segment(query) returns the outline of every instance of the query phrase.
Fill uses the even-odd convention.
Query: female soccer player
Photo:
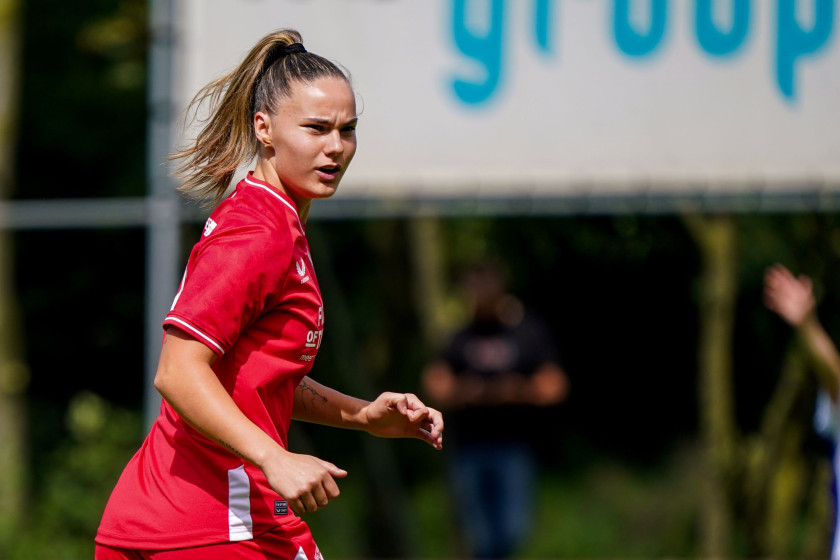
[[[107,503],[96,539],[96,559],[212,560],[218,558],[320,560],[321,556],[307,526],[297,515],[318,510],[340,494],[335,479],[348,473],[321,458],[289,452],[287,442],[288,423],[294,419],[369,432],[380,437],[415,437],[442,448],[443,416],[411,394],[384,393],[371,402],[344,395],[308,377],[324,331],[324,309],[304,230],[312,200],[333,195],[356,150],[356,111],[354,94],[347,76],[332,62],[305,50],[296,31],[284,30],[263,37],[235,71],[203,88],[192,102],[211,101],[211,116],[193,144],[173,157],[181,159],[185,193],[221,200],[238,166],[256,160],[252,170],[214,210],[192,252],[174,304],[164,321],[165,335],[155,385],[163,397],[161,412],[142,446],[128,464]]]

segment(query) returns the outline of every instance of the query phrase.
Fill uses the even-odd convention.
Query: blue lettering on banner
[[[790,99],[795,96],[795,67],[798,57],[818,52],[827,42],[833,31],[834,11],[834,0],[808,0],[814,2],[814,24],[810,30],[803,30],[796,18],[796,0],[778,0],[777,59],[776,63],[777,79],[778,85],[783,94]]]
[[[470,0],[454,0],[452,26],[454,40],[456,45],[463,54],[473,59],[481,65],[486,75],[485,79],[477,83],[456,78],[452,84],[457,97],[468,104],[476,104],[484,102],[494,94],[500,81],[502,69],[502,48],[505,0],[480,0],[489,4],[489,21],[485,34],[476,34],[466,25]]]
[[[635,29],[630,21],[630,6],[631,0],[615,0],[614,7],[614,38],[621,51],[630,56],[639,57],[650,55],[659,45],[665,32],[667,11],[667,0],[650,0],[650,26],[644,33]]]
[[[538,49],[546,53],[552,52],[552,39],[549,25],[553,20],[553,0],[535,0],[534,13],[534,37]]]
[[[505,49],[508,37],[509,7],[514,0],[451,0],[451,29],[454,44],[458,52],[477,65],[480,71],[480,79],[474,79],[459,75],[453,78],[451,84],[455,97],[466,105],[477,106],[491,101],[504,86],[507,75]],[[830,43],[834,30],[835,0],[776,0],[775,36],[775,85],[786,100],[793,101],[796,97],[796,75],[803,58],[816,55]],[[713,57],[737,57],[749,38],[752,20],[751,5],[754,1],[764,8],[771,5],[768,0],[720,0],[695,0],[694,23],[697,44],[702,51]],[[631,16],[636,0],[602,0],[612,2],[612,37],[619,52],[637,61],[651,57],[663,48],[669,25],[669,0],[644,0],[645,4],[634,7],[646,9],[647,25],[641,27]],[[557,42],[554,36],[558,0],[531,0],[533,23],[528,30],[538,53],[553,54]],[[806,2],[813,6],[813,24],[805,28],[797,18],[797,6]],[[720,1],[732,12],[728,25],[724,28],[713,16]],[[483,15],[481,26],[470,25],[471,16],[479,12]]]
[[[714,0],[696,0],[696,33],[699,44],[706,52],[714,56],[724,56],[731,55],[741,47],[748,33],[750,16],[750,0],[731,0],[732,8],[732,23],[730,29],[725,32],[720,30],[714,21],[713,16]]]

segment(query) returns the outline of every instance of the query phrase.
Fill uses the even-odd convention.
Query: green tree
[[[6,230],[0,230],[0,538],[19,529],[19,523],[25,508],[25,475],[27,468],[26,421],[24,395],[28,380],[28,370],[22,359],[19,314],[13,280],[13,250],[11,234]],[[20,27],[19,6],[16,0],[1,0],[0,5],[0,202],[8,200],[14,181],[13,165],[17,127],[19,88],[19,47]]]

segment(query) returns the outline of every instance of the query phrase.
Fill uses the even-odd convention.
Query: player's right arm
[[[213,350],[179,329],[169,326],[167,331],[154,384],[156,388],[179,416],[204,435],[222,445],[262,470],[272,488],[285,498],[294,511],[298,513],[315,511],[340,494],[334,478],[346,476],[347,472],[330,463],[312,456],[291,453],[283,448],[255,424],[242,412],[222,385],[211,366],[217,357]]]
[[[840,399],[840,354],[832,340],[819,321],[816,311],[816,304],[810,278],[803,275],[796,277],[784,266],[777,264],[770,268],[765,275],[765,289],[764,296],[767,307],[776,312],[795,329],[813,358],[821,384],[835,403]]]

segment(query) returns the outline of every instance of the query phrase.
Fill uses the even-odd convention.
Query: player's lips
[[[337,164],[332,165],[328,165],[317,168],[316,171],[320,177],[324,180],[334,180],[340,175],[341,171],[341,166]]]

